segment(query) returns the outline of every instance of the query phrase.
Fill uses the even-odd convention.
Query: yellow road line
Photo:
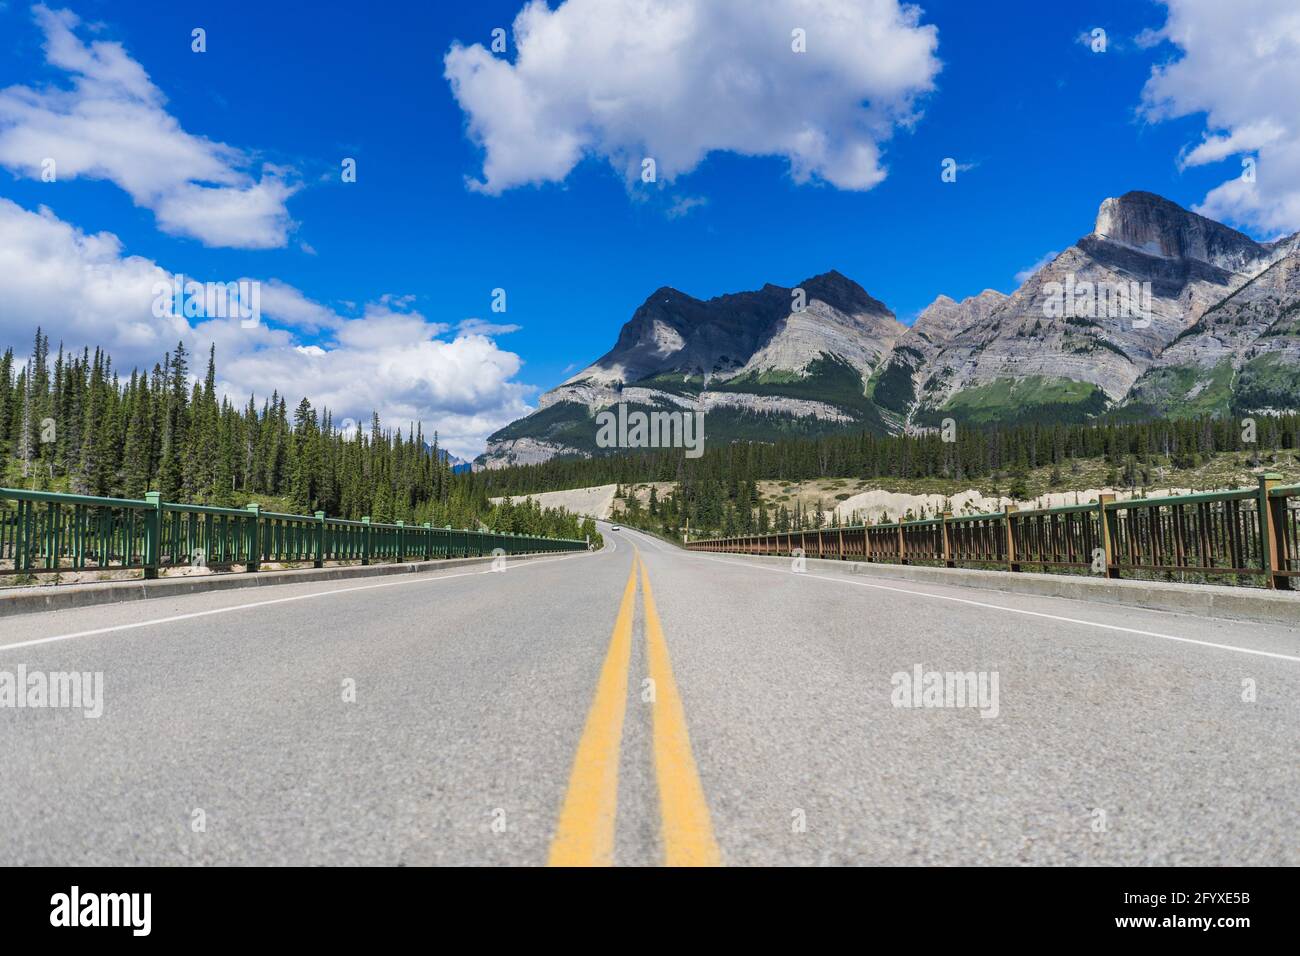
[[[552,866],[608,866],[613,864],[619,761],[626,704],[639,554],[634,552],[632,565],[614,626],[611,640],[575,757],[565,799],[551,844],[548,863]]]
[[[674,679],[668,650],[655,604],[647,572],[642,562],[641,574],[649,671],[654,684],[655,700],[653,707],[653,747],[660,798],[665,863],[670,866],[721,866],[721,855],[713,833],[709,811],[693,756],[683,707]]]

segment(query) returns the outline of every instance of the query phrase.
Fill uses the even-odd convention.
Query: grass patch
[[[820,402],[840,407],[860,418],[864,424],[883,432],[884,428],[877,409],[866,395],[864,382],[858,370],[838,357],[823,352],[820,357],[809,364],[804,376],[782,369],[740,376],[714,386],[717,391],[786,397]]]
[[[920,424],[939,425],[944,418],[951,417],[959,423],[973,425],[1002,424],[1009,425],[1025,422],[1052,423],[1069,423],[1087,420],[1104,412],[1108,404],[1104,391],[1095,384],[1068,379],[1043,376],[1030,376],[1020,379],[1004,378],[963,390],[952,396],[941,406],[917,416]]]
[[[641,387],[653,389],[672,394],[690,397],[694,397],[704,390],[704,377],[697,375],[686,375],[682,373],[660,373],[629,384],[635,387]]]
[[[1245,411],[1262,408],[1300,408],[1300,369],[1279,352],[1260,356],[1249,361],[1242,367],[1233,404],[1237,409]]]
[[[1151,369],[1140,378],[1133,388],[1131,399],[1114,417],[1123,420],[1142,420],[1158,415],[1177,417],[1195,417],[1201,415],[1227,415],[1232,405],[1233,373],[1231,362],[1224,360],[1211,369],[1199,365],[1165,366]]]

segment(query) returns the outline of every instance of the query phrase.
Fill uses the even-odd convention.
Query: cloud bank
[[[123,374],[133,367],[149,369],[181,339],[201,360],[210,345],[216,345],[222,391],[241,406],[253,392],[262,400],[276,389],[292,403],[305,395],[318,407],[330,407],[337,422],[346,417],[365,422],[375,410],[388,428],[420,422],[427,437],[437,430],[445,447],[464,458],[481,452],[488,434],[531,411],[525,399],[533,389],[513,380],[523,364],[517,355],[499,348],[486,333],[505,331],[504,327],[469,323],[450,340],[448,324],[427,320],[406,298],[384,297],[363,307],[356,315],[340,313],[280,281],[262,282],[262,311],[268,322],[244,329],[237,319],[154,316],[155,284],[171,282],[171,273],[152,260],[126,254],[119,239],[109,232],[87,234],[43,207],[34,213],[0,197],[0,342],[14,345],[23,357],[36,326],[77,351],[84,345],[106,347]],[[299,333],[318,334],[315,343],[306,344]]]
[[[640,175],[643,157],[654,158],[658,180],[670,180],[693,170],[713,151],[786,158],[796,182],[823,181],[845,190],[866,190],[885,179],[880,148],[897,127],[910,125],[918,116],[918,98],[932,90],[939,68],[936,27],[920,24],[921,9],[892,0],[624,0],[566,0],[552,11],[543,0],[530,0],[513,22],[513,60],[479,45],[453,45],[444,58],[445,75],[466,118],[470,138],[485,151],[481,178],[468,181],[471,188],[495,195],[521,185],[563,181],[584,157],[606,159],[631,182]],[[806,52],[794,52],[796,30],[801,31]]]
[[[159,229],[169,234],[197,239],[208,246],[259,249],[284,247],[293,224],[284,202],[299,188],[292,170],[266,163],[254,174],[252,158],[235,148],[187,133],[165,109],[165,97],[118,42],[81,40],[76,32],[82,21],[72,12],[36,5],[32,12],[45,37],[46,63],[68,75],[68,87],[13,86],[0,91],[0,164],[20,175],[38,179],[52,171],[57,180],[81,177],[111,181],[130,195],[136,205],[153,211]]]
[[[1165,26],[1154,34],[1178,48],[1180,57],[1154,68],[1142,92],[1142,114],[1151,121],[1204,113],[1205,127],[1200,144],[1190,144],[1178,160],[1183,168],[1235,160],[1226,167],[1229,178],[1208,193],[1196,211],[1208,217],[1275,235],[1300,230],[1300,96],[1300,6],[1293,0],[1164,0],[1169,12]],[[1257,158],[1253,179],[1244,175],[1241,159]]]

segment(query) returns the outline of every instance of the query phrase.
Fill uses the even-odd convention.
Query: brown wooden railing
[[[1115,501],[1112,494],[1102,494],[1095,504],[1021,511],[1012,506],[1001,512],[955,517],[950,514],[923,520],[699,540],[687,543],[690,550],[879,562],[1099,574],[1115,579],[1126,575],[1163,576],[1289,589],[1300,574],[1300,486],[1281,486],[1278,474],[1262,474],[1257,488],[1169,497]]]

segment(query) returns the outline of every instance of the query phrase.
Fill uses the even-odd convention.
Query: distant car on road
[[[621,530],[621,526],[617,525],[612,525],[611,528],[612,531],[619,531]]]

